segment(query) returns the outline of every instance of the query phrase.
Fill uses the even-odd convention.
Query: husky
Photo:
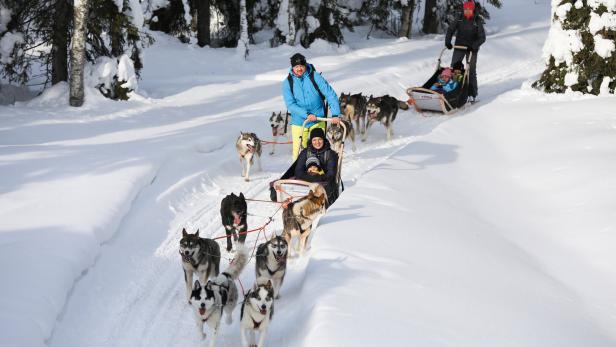
[[[340,121],[345,124],[346,128],[346,136],[343,140],[344,132],[342,126],[337,124],[332,124],[327,127],[327,134],[330,139],[331,146],[334,151],[341,155],[343,141],[344,141],[350,138],[352,141],[353,151],[356,151],[355,138],[355,131],[351,122],[345,118]]]
[[[208,281],[203,285],[199,280],[195,281],[190,298],[190,302],[194,309],[197,328],[199,333],[204,340],[207,337],[203,330],[205,323],[214,331],[210,341],[210,347],[215,346],[216,339],[223,313],[226,313],[226,322],[229,326],[232,322],[232,313],[238,301],[238,290],[235,283],[241,272],[248,262],[248,255],[245,249],[241,248],[238,252],[236,257],[230,265],[228,269]]]
[[[282,235],[286,240],[288,245],[291,245],[291,241],[293,237],[299,237],[299,244],[296,249],[301,256],[304,253],[307,240],[312,230],[312,224],[317,217],[325,212],[325,207],[327,203],[327,195],[325,189],[320,184],[313,184],[307,196],[289,204],[287,208],[283,210],[283,231]]]
[[[273,141],[277,142],[279,136],[287,137],[289,133],[290,123],[289,121],[290,113],[287,111],[284,116],[282,111],[277,113],[273,112],[269,119],[272,131]],[[276,143],[272,143],[272,148],[269,154],[274,155]]]
[[[272,319],[274,311],[274,287],[271,280],[263,278],[257,278],[256,282],[246,295],[241,308],[240,320],[241,338],[243,347],[251,347],[249,346],[263,347],[267,330]],[[259,342],[256,343],[255,333],[259,331]],[[249,330],[250,334],[250,344],[246,335]]]
[[[197,272],[199,278],[203,284],[210,278],[219,274],[220,258],[221,258],[220,247],[217,242],[211,239],[203,238],[199,237],[199,230],[194,234],[188,234],[185,228],[183,228],[179,248],[179,252],[182,258],[182,264],[184,272],[184,277],[186,288],[187,299],[190,303],[192,288],[191,284],[193,277],[193,273]]]
[[[366,98],[361,93],[357,94],[346,94],[342,93],[339,99],[340,107],[344,114],[346,118],[350,121],[355,121],[355,127],[360,134],[363,135],[365,131],[366,123],[366,106],[367,102]]]
[[[387,131],[387,140],[390,141],[393,134],[393,129],[392,124],[396,117],[400,104],[398,100],[388,95],[385,95],[380,97],[370,97],[367,104],[367,122],[366,131],[362,137],[362,141],[366,141],[368,130],[372,124],[378,121],[384,125]]]
[[[256,278],[264,278],[271,279],[274,289],[274,297],[278,300],[280,290],[286,273],[286,269],[288,249],[288,243],[282,236],[276,236],[268,241],[259,245],[256,254]]]
[[[242,167],[242,177],[244,177],[247,182],[250,180],[249,176],[249,172],[255,156],[257,156],[258,164],[260,171],[261,169],[261,159],[262,145],[260,140],[255,133],[247,133],[241,132],[241,133],[236,142],[236,148],[239,155],[240,163]]]
[[[227,245],[226,252],[232,252],[232,244],[231,237],[237,243],[244,244],[246,238],[247,222],[247,204],[243,192],[238,196],[233,193],[226,196],[221,202],[221,206],[220,210],[223,227],[225,228]]]

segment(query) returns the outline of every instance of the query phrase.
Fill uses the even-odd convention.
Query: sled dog
[[[220,210],[222,222],[224,228],[227,236],[226,240],[227,244],[227,252],[232,252],[232,244],[231,237],[237,243],[243,244],[246,238],[247,222],[247,204],[243,192],[238,196],[232,193],[221,200],[221,206]]]
[[[384,125],[387,131],[387,140],[390,140],[393,133],[393,129],[392,124],[396,117],[399,106],[398,100],[388,95],[385,95],[380,97],[370,97],[367,104],[367,124],[366,131],[362,137],[362,141],[366,141],[368,130],[372,124],[378,121],[379,122]]]
[[[330,140],[331,146],[334,151],[341,155],[343,141],[345,141],[350,138],[352,140],[353,150],[354,151],[356,150],[355,139],[355,131],[351,122],[345,118],[340,121],[345,124],[347,132],[346,131],[346,136],[343,140],[344,132],[342,126],[337,124],[332,124],[327,127],[327,134]]]
[[[182,237],[179,246],[179,252],[181,256],[185,282],[187,300],[190,301],[192,289],[193,272],[197,272],[200,281],[204,284],[210,277],[219,275],[219,267],[221,255],[218,243],[211,239],[203,238],[199,237],[199,230],[194,234],[188,234],[185,228],[182,229]]]
[[[366,98],[361,93],[357,94],[345,94],[343,92],[339,98],[340,108],[343,112],[346,118],[350,121],[355,121],[355,128],[359,133],[363,135],[365,131],[366,123],[366,106],[367,102]]]
[[[232,324],[232,313],[238,301],[238,291],[235,282],[248,261],[248,254],[243,247],[238,250],[237,255],[233,262],[229,265],[228,269],[203,284],[199,280],[195,281],[190,298],[190,302],[194,309],[197,328],[203,339],[207,337],[203,330],[205,323],[213,330],[209,346],[211,347],[215,346],[216,339],[223,313],[226,313],[226,324]]]
[[[325,190],[320,184],[313,184],[307,196],[289,204],[287,208],[283,210],[283,231],[282,235],[286,240],[288,245],[291,245],[291,240],[295,237],[299,238],[299,244],[296,249],[302,255],[305,250],[307,240],[312,230],[312,224],[317,217],[325,212],[325,208],[327,201],[327,195]]]
[[[257,156],[258,164],[260,170],[261,168],[261,159],[262,145],[260,140],[255,133],[247,133],[241,132],[241,133],[236,142],[236,148],[239,155],[240,163],[242,167],[242,177],[244,177],[246,182],[250,180],[249,176],[249,172],[252,165],[253,165],[254,157]]]
[[[264,346],[265,337],[274,312],[274,289],[271,280],[262,278],[257,278],[256,282],[246,295],[241,308],[240,322],[242,346],[247,347],[251,346],[262,347]],[[256,343],[255,333],[259,331],[259,341]],[[247,333],[250,333],[250,342],[248,342]]]
[[[276,236],[268,241],[259,245],[256,254],[256,278],[265,278],[271,280],[274,288],[274,297],[278,298],[281,287],[286,273],[286,269],[288,249],[288,243],[282,236]]]
[[[278,141],[278,137],[281,136],[285,139],[289,133],[290,123],[289,121],[290,113],[285,111],[284,116],[282,111],[277,113],[273,112],[269,119],[272,131],[273,141],[276,142]],[[272,143],[272,148],[269,154],[274,155],[276,143]]]

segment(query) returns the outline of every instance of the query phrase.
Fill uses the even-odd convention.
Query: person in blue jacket
[[[300,142],[299,141],[300,135],[303,139],[302,148],[307,147],[308,136],[311,130],[317,128],[325,129],[325,122],[317,122],[316,117],[326,117],[325,100],[329,106],[329,109],[332,116],[332,122],[337,125],[340,120],[340,107],[337,94],[320,73],[316,73],[314,66],[311,64],[307,64],[305,57],[298,52],[291,57],[291,66],[288,77],[283,81],[282,89],[282,93],[288,110],[291,114],[291,130],[293,142],[293,160],[296,160],[299,153]],[[302,126],[306,118],[309,122],[302,134]]]

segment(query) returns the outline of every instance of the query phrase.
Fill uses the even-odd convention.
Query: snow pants
[[[469,62],[469,94],[468,92],[469,97],[476,97],[478,92],[477,76],[476,71],[476,66],[477,62],[478,50],[472,53],[471,58]],[[456,63],[461,61],[471,52],[467,51],[458,49],[454,49],[451,65],[452,67]]]
[[[316,128],[320,128],[324,130],[326,129],[325,122],[318,122],[318,123],[309,128],[304,128],[303,135],[302,132],[302,126],[292,125],[291,127],[292,139],[293,143],[292,160],[295,161],[299,154],[300,142],[299,138],[302,136],[302,148],[306,148],[308,143],[309,136],[311,131]]]

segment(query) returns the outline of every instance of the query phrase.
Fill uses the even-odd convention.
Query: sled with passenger
[[[406,90],[409,97],[409,104],[413,104],[417,112],[422,112],[427,111],[436,112],[440,112],[446,115],[453,114],[467,104],[470,85],[469,78],[470,62],[473,52],[467,55],[466,58],[459,68],[462,76],[461,81],[458,81],[458,86],[453,90],[443,93],[430,89],[438,80],[443,70],[448,67],[441,66],[441,62],[443,54],[447,48],[443,48],[438,59],[436,69],[432,76],[420,87],[411,87]],[[467,46],[460,46],[456,45],[453,49],[468,50]]]
[[[270,200],[279,202],[286,201],[293,201],[298,198],[306,196],[314,184],[321,184],[325,189],[327,193],[327,207],[329,207],[339,196],[344,189],[343,183],[341,179],[341,174],[344,145],[343,139],[338,156],[337,169],[334,182],[330,187],[326,182],[310,182],[296,178],[295,173],[298,160],[294,161],[292,164],[280,178],[270,183]],[[299,153],[304,149],[302,145],[304,130],[308,121],[307,119],[302,126],[302,135],[299,139],[300,145]],[[342,127],[344,140],[346,137],[347,129],[343,122],[338,123]],[[333,118],[324,118],[318,117],[317,121],[331,122]]]

